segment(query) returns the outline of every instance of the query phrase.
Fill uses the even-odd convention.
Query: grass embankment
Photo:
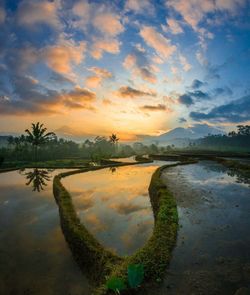
[[[0,173],[2,173],[14,171],[20,169],[18,168],[2,168],[4,169],[0,169]]]
[[[127,277],[127,267],[131,264],[143,264],[145,276],[142,286],[137,290],[127,289],[121,292],[124,294],[132,294],[147,287],[151,286],[157,282],[161,281],[171,257],[171,252],[176,241],[178,222],[177,208],[174,198],[167,188],[161,180],[161,173],[165,168],[180,165],[178,164],[168,165],[158,168],[153,175],[151,181],[149,188],[149,194],[155,221],[153,233],[147,243],[133,255],[126,257],[120,257],[105,249],[88,231],[80,221],[77,215],[70,195],[63,186],[60,180],[64,177],[74,174],[101,169],[108,167],[116,167],[128,165],[134,165],[139,163],[117,163],[103,167],[94,167],[60,174],[54,178],[54,195],[58,203],[62,228],[66,239],[78,264],[97,287],[94,289],[93,294],[103,295],[113,293],[106,288],[106,282],[109,278],[114,277],[123,278],[126,283]],[[192,160],[181,164],[187,164],[194,163]]]

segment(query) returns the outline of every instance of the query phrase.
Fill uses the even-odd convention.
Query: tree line
[[[123,144],[119,144],[119,139],[116,134],[112,134],[108,137],[98,136],[92,140],[88,139],[81,143],[77,143],[71,140],[67,140],[62,138],[58,138],[54,132],[50,132],[39,122],[31,124],[31,129],[26,129],[24,134],[18,137],[10,136],[8,139],[8,146],[0,148],[0,166],[3,161],[19,161],[32,162],[53,160],[78,158],[89,159],[96,162],[102,158],[121,157],[128,157],[137,154],[154,153],[158,152],[158,148],[156,145],[146,146],[140,143],[136,144],[134,148],[130,145]]]
[[[218,134],[218,135],[209,135],[203,138],[199,139],[195,142],[195,146],[204,148],[208,149],[210,148],[220,150],[226,150],[228,149],[238,151],[242,151],[242,150],[250,152],[250,126],[248,125],[238,125],[236,131],[232,131],[225,135]]]

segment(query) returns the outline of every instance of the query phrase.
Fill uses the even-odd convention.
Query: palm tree
[[[53,137],[55,136],[55,134],[54,132],[50,132],[46,133],[47,129],[47,128],[44,127],[44,125],[38,122],[35,124],[36,123],[32,123],[32,130],[27,129],[24,131],[28,134],[27,137],[27,141],[31,143],[34,147],[35,151],[35,161],[37,161],[37,154],[38,146],[39,146],[47,142]]]
[[[114,145],[115,149],[116,152],[117,146],[119,139],[116,135],[117,134],[113,134],[110,136],[109,137],[110,142]]]

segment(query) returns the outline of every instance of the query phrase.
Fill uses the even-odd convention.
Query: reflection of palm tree
[[[46,182],[50,181],[51,175],[50,177],[49,171],[45,169],[40,169],[36,168],[32,171],[28,172],[24,174],[27,177],[25,178],[29,181],[25,184],[29,186],[32,182],[33,190],[34,191],[40,192],[42,190],[44,190],[44,186],[47,186]]]
[[[27,142],[28,141],[34,146],[35,150],[35,162],[37,159],[37,152],[38,146],[47,142],[51,138],[55,136],[56,135],[52,132],[50,132],[46,133],[47,130],[48,129],[43,127],[44,125],[37,122],[36,124],[32,123],[32,130],[27,129],[24,131],[28,134],[27,138]]]

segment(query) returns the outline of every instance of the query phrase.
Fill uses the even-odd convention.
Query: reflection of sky
[[[200,162],[200,164],[199,165],[195,165],[185,166],[182,168],[184,173],[188,171],[189,171],[188,177],[191,182],[196,185],[202,186],[206,185],[211,187],[216,186],[221,186],[228,185],[233,182],[237,185],[242,186],[247,186],[247,184],[241,183],[235,183],[239,180],[238,179],[237,175],[234,176],[230,175],[230,170],[223,166],[219,164],[211,162],[203,161],[205,162]]]
[[[52,192],[52,180],[47,182],[47,186],[40,193],[32,191],[32,186],[26,186],[27,181],[24,175],[15,172],[3,173],[0,177],[0,188],[1,192],[0,199],[0,263],[0,294],[63,294],[64,290],[68,290],[73,295],[87,294],[88,288],[84,279],[73,259],[61,231],[58,213],[58,208],[54,200]],[[57,170],[50,174],[53,176],[61,171]],[[27,169],[25,172],[33,170]]]
[[[162,176],[169,188],[173,193],[177,201],[180,227],[178,233],[177,244],[174,250],[169,269],[169,273],[175,274],[171,276],[167,276],[162,288],[159,292],[150,292],[150,295],[168,293],[169,295],[184,294],[204,294],[236,294],[236,290],[246,283],[242,270],[248,269],[250,261],[250,244],[249,231],[250,221],[249,217],[250,207],[250,190],[247,184],[237,183],[238,179],[227,174],[229,170],[222,166],[214,162],[204,161],[197,164],[181,166],[175,167],[165,171]],[[247,278],[249,284],[249,274]],[[170,290],[168,286],[173,286]]]
[[[148,195],[148,188],[152,174],[158,166],[157,164],[150,164],[146,165],[141,165],[122,167],[119,168],[113,173],[108,169],[73,175],[67,178],[63,179],[63,183],[73,196],[74,205],[83,223],[107,248],[111,248],[119,253],[124,255],[133,253],[137,249],[144,245],[152,232],[154,221],[150,201]]]

